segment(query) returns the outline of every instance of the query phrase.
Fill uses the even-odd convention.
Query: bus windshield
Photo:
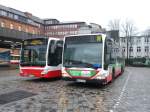
[[[88,43],[84,42],[86,43],[81,43],[67,44],[65,45],[64,52],[63,63],[64,67],[81,67],[94,68],[95,65],[99,65],[99,67],[101,67],[102,61],[102,43]]]
[[[45,66],[46,64],[46,57],[47,45],[47,41],[49,40],[45,39],[35,39],[33,40],[34,39],[30,40],[24,41],[23,48],[22,46],[21,59],[21,63],[20,61],[21,66]]]

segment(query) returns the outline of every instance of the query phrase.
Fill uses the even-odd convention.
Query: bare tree
[[[110,20],[108,24],[109,29],[112,30],[120,30],[120,20],[118,19],[113,19],[115,20]]]
[[[121,26],[122,29],[121,30],[125,37],[126,37],[127,43],[127,63],[130,55],[130,53],[129,46],[132,46],[132,39],[131,38],[132,36],[137,34],[137,30],[133,22],[133,21],[126,19],[126,20]]]
[[[137,34],[137,30],[133,22],[133,21],[126,19],[126,21],[121,25],[122,27],[121,26],[122,29],[121,30],[125,37],[130,37]]]

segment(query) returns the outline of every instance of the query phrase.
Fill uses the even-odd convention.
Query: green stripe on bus
[[[77,70],[67,70],[68,73],[72,76],[77,76],[90,77],[95,75],[96,73],[97,72],[93,70],[91,71]]]

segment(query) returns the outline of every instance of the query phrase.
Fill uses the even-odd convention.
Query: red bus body
[[[58,39],[54,38],[45,38],[47,39],[43,41],[41,38],[41,42],[40,43],[40,39],[35,39],[25,40],[24,43],[27,42],[25,43],[29,42],[31,44],[27,45],[22,45],[21,57],[20,66],[20,76],[27,77],[31,77],[48,78],[61,77],[61,58],[60,58],[62,54],[62,48],[60,44],[62,41]],[[39,45],[43,42],[45,44]],[[36,61],[35,61],[36,59],[37,57],[38,61]],[[33,63],[32,64],[33,59],[35,62]],[[44,45],[44,47],[40,47],[43,46]],[[32,59],[30,59],[31,57]],[[41,63],[42,61],[42,65]],[[28,61],[25,61],[26,60]],[[57,61],[58,60],[60,61]],[[38,64],[35,64],[36,63]]]

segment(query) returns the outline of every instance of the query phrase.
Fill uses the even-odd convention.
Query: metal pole
[[[126,37],[127,39],[127,66],[128,64],[128,60],[129,62],[128,57],[128,45],[129,47],[128,43],[129,45],[128,40],[128,36]]]

